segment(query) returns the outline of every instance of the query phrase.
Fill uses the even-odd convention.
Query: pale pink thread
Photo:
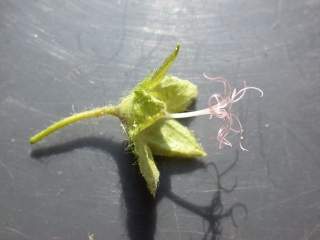
[[[243,87],[238,92],[237,89],[232,89],[229,81],[221,77],[208,77],[206,74],[202,74],[206,79],[222,83],[224,87],[224,93],[220,94],[216,93],[211,95],[208,101],[208,108],[210,116],[210,120],[213,117],[223,119],[223,125],[219,129],[217,135],[217,139],[219,143],[219,149],[221,149],[224,145],[232,147],[232,144],[227,138],[231,131],[240,135],[239,144],[242,151],[248,151],[243,145],[242,143],[244,139],[243,134],[244,130],[238,116],[232,113],[232,104],[237,102],[243,98],[247,90],[251,89],[255,90],[259,92],[261,97],[263,96],[263,91],[259,88],[251,86],[247,86],[245,81]]]

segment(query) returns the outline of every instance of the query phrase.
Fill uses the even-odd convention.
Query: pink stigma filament
[[[243,87],[239,90],[231,88],[230,82],[221,77],[208,77],[205,73],[203,75],[206,79],[222,83],[224,87],[223,94],[217,93],[211,95],[208,101],[208,107],[204,109],[196,111],[191,112],[179,113],[172,113],[167,117],[174,118],[183,118],[194,117],[204,115],[209,115],[211,120],[214,116],[214,118],[218,118],[223,120],[223,124],[219,129],[217,134],[217,138],[219,145],[219,149],[222,149],[224,145],[232,147],[232,144],[227,138],[230,133],[233,132],[240,135],[239,145],[242,151],[248,151],[243,145],[242,143],[244,139],[243,134],[244,130],[242,125],[237,115],[232,112],[232,105],[237,102],[241,100],[245,95],[247,90],[255,90],[259,92],[261,97],[263,97],[263,91],[259,88],[251,86],[247,86],[245,81]]]

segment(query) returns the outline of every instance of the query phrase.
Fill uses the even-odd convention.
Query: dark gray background
[[[320,148],[320,82],[320,0],[282,0],[258,1],[236,0],[214,1],[173,1],[41,0],[0,0],[0,239],[33,239],[37,240],[88,239],[88,233],[96,233],[96,239],[211,239],[288,239],[315,240],[320,238]],[[35,147],[28,145],[28,137],[56,120],[82,110],[111,103],[115,104],[141,79],[161,62],[178,42],[182,44],[181,52],[171,72],[180,77],[190,80],[199,86],[200,96],[194,108],[204,107],[211,92],[220,91],[219,86],[203,78],[202,73],[214,76],[221,75],[230,80],[234,86],[240,86],[243,80],[264,90],[265,96],[262,100],[252,92],[236,106],[246,131],[246,139],[249,152],[239,152],[236,147],[218,151],[215,135],[221,121],[201,117],[188,122],[208,152],[208,157],[195,161],[162,158],[157,161],[162,173],[160,187],[156,201],[149,196],[130,153],[125,152],[124,136],[117,120],[110,118],[87,121],[68,128]]]

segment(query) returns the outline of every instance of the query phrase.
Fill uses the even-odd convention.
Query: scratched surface
[[[156,239],[234,239],[256,240],[290,239],[313,240],[320,239],[320,61],[320,0],[224,1],[174,1],[36,0],[32,1],[12,0],[0,0],[0,239],[39,240],[88,239],[88,233],[94,233],[97,239]],[[181,53],[171,72],[199,85],[200,96],[194,108],[202,108],[211,94],[220,87],[200,76],[204,72],[211,76],[222,75],[239,87],[245,79],[248,84],[261,87],[266,94],[262,100],[252,93],[236,106],[246,131],[246,139],[249,152],[238,152],[237,147],[218,151],[215,136],[220,122],[203,117],[187,122],[197,135],[209,155],[200,161],[187,161],[180,159],[156,159],[161,172],[160,189],[155,201],[149,196],[131,154],[125,151],[125,138],[116,120],[108,118],[83,122],[54,135],[38,146],[32,147],[28,144],[28,137],[54,121],[73,113],[96,106],[115,103],[164,58],[174,47],[177,41],[182,45]]]

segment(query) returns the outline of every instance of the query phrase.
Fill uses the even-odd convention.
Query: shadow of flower
[[[53,155],[66,153],[81,148],[93,148],[112,155],[116,162],[118,168],[122,190],[123,198],[127,214],[126,219],[126,223],[128,235],[131,240],[147,240],[154,239],[157,216],[156,207],[158,202],[163,198],[168,198],[176,204],[201,217],[208,227],[204,231],[202,239],[218,239],[222,232],[221,225],[221,220],[230,217],[236,226],[233,214],[234,209],[238,207],[242,208],[247,212],[245,205],[237,203],[228,209],[224,209],[221,199],[221,194],[230,192],[236,187],[236,183],[231,189],[225,189],[221,184],[221,178],[235,166],[237,159],[225,170],[220,172],[214,163],[206,164],[195,159],[194,161],[180,159],[176,161],[172,158],[170,166],[161,172],[160,184],[156,199],[151,196],[146,187],[144,180],[140,175],[133,155],[131,153],[124,151],[125,145],[107,138],[97,137],[86,137],[73,140],[53,146],[37,148],[31,152],[31,157],[42,161],[43,158]],[[186,200],[171,191],[170,180],[172,175],[191,172],[197,169],[205,169],[210,173],[213,168],[213,174],[216,178],[217,184],[217,191],[213,194],[210,205],[206,206],[200,206]]]

